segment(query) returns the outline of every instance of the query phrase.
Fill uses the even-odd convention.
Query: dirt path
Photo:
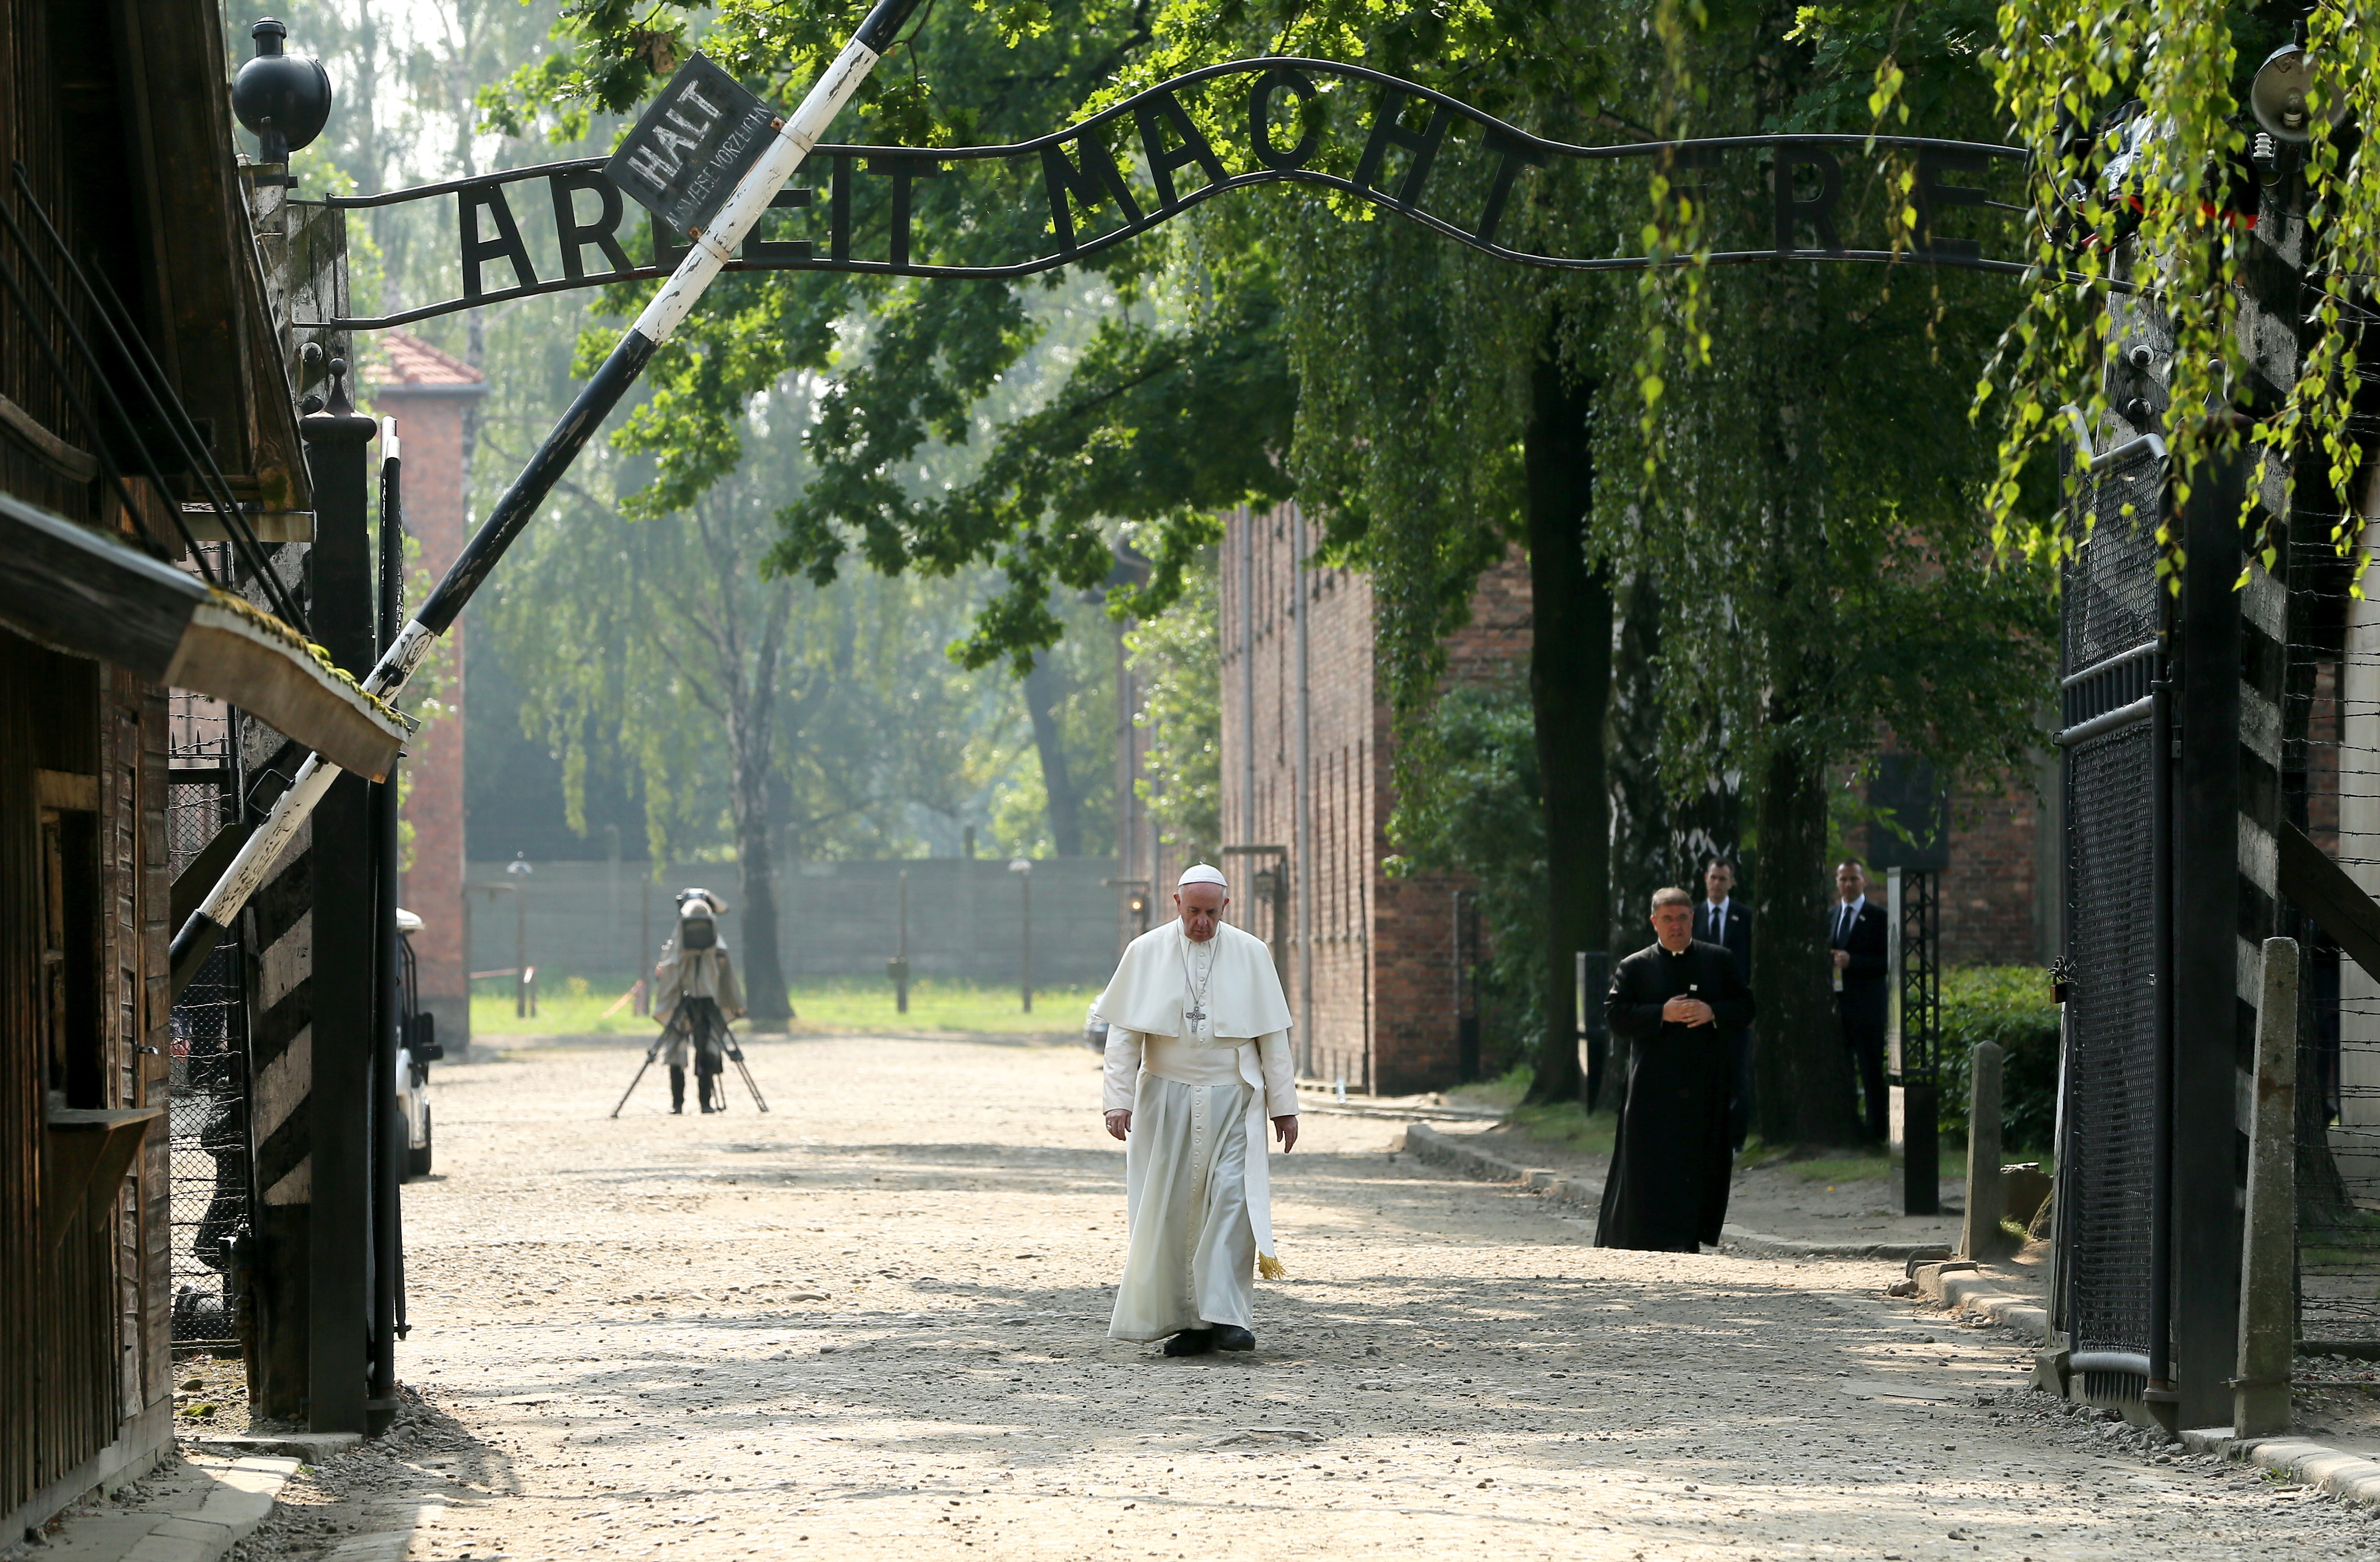
[[[1165,1556],[2039,1559],[2367,1556],[2380,1541],[2362,1517],[2205,1463],[2158,1463],[2022,1388],[2025,1357],[2012,1341],[1879,1300],[1892,1266],[1606,1253],[1531,1198],[1391,1158],[1392,1125],[1318,1116],[1275,1177],[1276,1223],[1293,1281],[1261,1287],[1257,1353],[1174,1362],[1103,1336],[1123,1235],[1120,1150],[1098,1132],[1095,1060],[1078,1047],[825,1037],[748,1046],[774,1114],[670,1118],[652,1078],[619,1122],[604,1118],[638,1056],[619,1044],[552,1047],[441,1070],[437,1179],[407,1190],[413,1329],[403,1375],[425,1398],[396,1436],[292,1483],[288,1510],[240,1548],[246,1559],[671,1557]]]

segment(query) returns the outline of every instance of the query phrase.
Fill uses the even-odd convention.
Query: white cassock
[[[1205,1325],[1253,1326],[1253,1273],[1279,1275],[1269,1207],[1267,1119],[1298,1112],[1286,1000],[1266,944],[1224,923],[1205,946],[1189,941],[1174,920],[1133,941],[1095,1009],[1108,1023],[1102,1109],[1134,1112],[1125,1153],[1129,1236],[1124,1270],[1111,1323],[1110,1337],[1146,1342]]]

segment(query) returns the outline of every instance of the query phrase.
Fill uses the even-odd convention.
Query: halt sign
[[[771,108],[698,52],[681,67],[603,167],[608,178],[651,212],[663,227],[689,238],[709,227],[745,172],[756,162],[782,121]]]

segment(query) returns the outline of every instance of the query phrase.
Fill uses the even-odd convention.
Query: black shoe
[[[674,1102],[670,1109],[671,1115],[683,1115],[683,1101]]]
[[[1206,1328],[1183,1330],[1167,1340],[1162,1348],[1162,1353],[1169,1357],[1184,1357],[1208,1353],[1215,1348],[1216,1331]]]
[[[1224,1351],[1252,1351],[1256,1343],[1253,1334],[1246,1329],[1233,1325],[1219,1325],[1212,1330],[1213,1348]]]

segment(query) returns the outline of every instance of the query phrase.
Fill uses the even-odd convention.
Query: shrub
[[[2023,966],[1974,966],[1946,969],[1942,977],[1942,1029],[1938,1097],[1941,1129],[1946,1136],[1963,1137],[1967,1130],[1971,1052],[1974,1045],[1989,1040],[2002,1047],[2002,1139],[2005,1148],[2051,1149],[2056,1117],[2060,1016],[2045,969]]]

